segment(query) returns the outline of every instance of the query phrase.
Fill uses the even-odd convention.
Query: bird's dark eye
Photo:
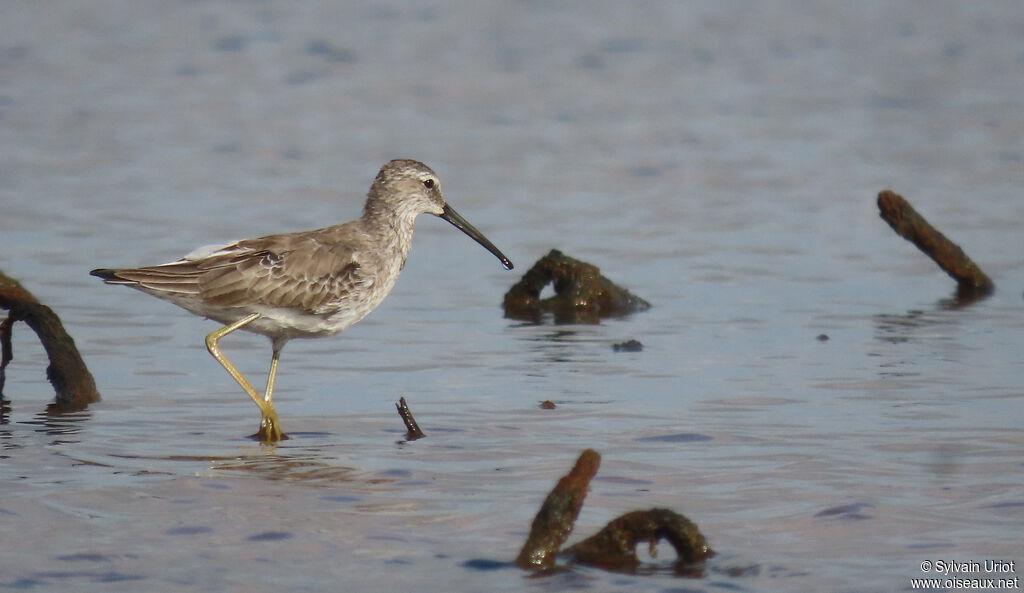
[[[423,182],[424,186],[428,189],[434,189],[436,184],[434,180],[435,179],[429,178],[423,180]]]

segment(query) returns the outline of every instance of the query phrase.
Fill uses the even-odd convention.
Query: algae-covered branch
[[[94,380],[81,357],[72,338],[66,331],[56,313],[49,307],[42,304],[15,280],[0,272],[0,308],[8,310],[8,317],[0,323],[0,396],[2,398],[6,366],[13,357],[12,333],[14,321],[23,321],[36,332],[49,358],[47,376],[55,391],[55,401],[47,411],[55,413],[79,410],[101,399]]]

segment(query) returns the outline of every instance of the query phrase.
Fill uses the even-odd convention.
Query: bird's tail
[[[118,274],[121,270],[115,269],[93,269],[89,274],[101,278],[105,283],[112,284],[119,284],[130,285],[137,284],[137,282],[119,277]]]

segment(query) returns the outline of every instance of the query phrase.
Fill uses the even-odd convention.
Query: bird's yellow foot
[[[258,431],[251,436],[257,439],[262,443],[272,443],[290,438],[282,432],[280,424],[277,413],[272,407],[271,409],[263,411],[263,413]]]

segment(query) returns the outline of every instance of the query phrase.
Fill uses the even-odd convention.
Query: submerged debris
[[[47,369],[47,376],[55,391],[55,402],[48,407],[48,413],[59,413],[82,410],[91,403],[101,401],[93,378],[81,357],[71,337],[65,330],[59,318],[53,310],[42,304],[16,281],[0,272],[0,307],[9,311],[7,318],[0,323],[0,398],[3,388],[5,367],[12,358],[11,332],[14,321],[23,321],[36,332],[48,356],[50,363]]]
[[[601,318],[625,316],[630,313],[650,309],[650,304],[643,299],[616,285],[600,274],[600,269],[591,264],[574,259],[556,250],[552,250],[542,258],[505,294],[503,305],[506,317],[539,323],[544,313],[552,313],[556,323],[598,323]],[[554,286],[555,295],[545,299],[540,298],[541,290],[550,283]]]
[[[656,544],[662,539],[669,540],[677,555],[675,570],[677,574],[689,576],[702,576],[703,572],[699,564],[715,554],[696,525],[684,516],[669,509],[659,508],[627,513],[611,521],[595,535],[560,552],[560,548],[571,532],[581,509],[591,480],[596,474],[600,461],[600,454],[588,448],[580,456],[571,472],[562,478],[544,501],[532,524],[530,534],[516,561],[521,568],[539,571],[547,571],[555,568],[555,558],[561,553],[574,562],[607,570],[623,572],[635,572],[640,564],[636,551],[637,543],[650,542],[653,557]]]
[[[948,274],[958,282],[959,291],[962,296],[987,296],[993,292],[995,287],[991,279],[964,253],[962,249],[929,224],[903,197],[889,190],[884,190],[878,194],[877,200],[881,218],[887,222],[896,233],[913,243],[923,252],[931,258]]]
[[[643,344],[635,339],[631,339],[624,342],[612,345],[615,352],[641,352],[643,349]]]

